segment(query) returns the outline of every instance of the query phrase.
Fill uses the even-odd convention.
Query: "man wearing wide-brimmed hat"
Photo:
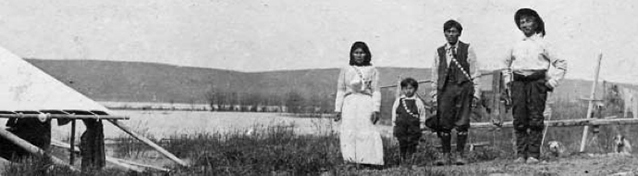
[[[518,41],[509,52],[504,62],[505,66],[503,73],[506,84],[511,91],[515,135],[516,141],[517,163],[539,163],[540,150],[542,139],[542,133],[544,126],[544,118],[543,114],[547,99],[548,92],[553,91],[564,76],[566,72],[566,61],[556,56],[556,54],[544,39],[546,33],[543,21],[536,11],[528,8],[522,8],[517,11],[514,16],[517,27],[525,36],[522,40]],[[547,72],[551,68],[553,72]]]

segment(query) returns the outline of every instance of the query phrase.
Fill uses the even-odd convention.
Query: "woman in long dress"
[[[340,133],[340,146],[343,158],[348,163],[383,165],[383,147],[380,134],[374,126],[378,120],[381,100],[381,95],[378,83],[379,77],[377,69],[370,64],[371,54],[367,45],[363,42],[354,42],[351,48],[349,66],[342,68],[339,75],[337,92],[335,104],[336,120],[341,120]]]

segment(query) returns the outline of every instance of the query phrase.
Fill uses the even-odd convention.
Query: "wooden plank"
[[[150,165],[138,163],[131,161],[122,159],[112,158],[124,163],[132,165],[146,168],[153,169],[164,172],[169,172],[172,170],[164,168]]]
[[[160,153],[173,161],[185,167],[186,167],[190,166],[185,162],[178,158],[174,155],[153,142],[145,137],[134,132],[128,127],[125,125],[115,120],[107,120],[110,122],[114,125],[130,135],[135,138],[148,145],[159,152]]]
[[[163,168],[155,166],[148,165],[137,163],[135,162],[122,159],[114,158],[109,156],[105,156],[106,161],[124,168],[138,172],[144,172],[144,169],[140,169],[140,167],[149,168],[149,169],[153,169],[165,172],[170,172],[170,169]],[[65,149],[69,149],[71,148],[67,146],[71,145],[64,142],[52,139],[52,141],[51,145],[58,147],[60,147]],[[77,153],[81,153],[79,149],[75,148],[73,151]]]
[[[499,73],[503,70],[501,69],[496,69],[498,70],[487,71],[482,73],[477,77],[481,77],[491,75],[495,73],[495,72],[499,72]],[[389,88],[396,87],[400,84],[392,84],[394,85],[390,85],[380,86],[380,88]],[[430,80],[422,80],[420,81],[416,81],[420,84],[431,83],[434,81]]]
[[[14,134],[10,132],[5,130],[4,128],[0,128],[0,137],[3,137],[30,153],[39,157],[44,157],[50,159],[54,164],[66,167],[73,171],[79,171],[79,170],[70,165],[66,163],[62,160],[55,157],[47,153],[43,150],[36,146],[22,139]]]
[[[545,121],[545,126],[558,127],[584,126],[599,125],[621,125],[638,124],[638,119],[630,118],[613,118],[616,116],[611,116],[604,119],[575,119],[557,120]],[[499,128],[491,123],[489,122],[480,122],[476,123],[471,123],[471,128]],[[506,122],[500,127],[503,128],[512,128],[513,126],[512,121]]]
[[[602,99],[594,99],[582,97],[578,98],[579,100],[588,101],[605,101]]]
[[[478,142],[472,143],[468,143],[467,146],[474,147],[481,147],[490,145],[490,142],[489,142],[483,141],[485,142]],[[443,146],[441,145],[436,145],[433,147],[437,148],[441,148]],[[456,144],[453,143],[452,145],[451,143],[451,147],[456,147]]]
[[[127,120],[130,118],[127,116],[121,116],[101,115],[98,116],[94,115],[82,115],[52,114],[45,114],[46,118],[63,119],[112,119],[123,120]],[[37,118],[43,115],[39,114],[0,114],[0,118]]]
[[[134,166],[124,163],[119,162],[117,159],[108,156],[104,156],[106,161],[124,168],[138,172],[144,172],[144,170],[139,168],[139,167]],[[70,149],[69,144],[53,139],[51,145],[53,146],[60,147],[66,149]],[[77,148],[73,149],[74,153],[80,153],[80,150]]]
[[[393,88],[398,86],[400,84],[394,84],[392,85],[380,86],[380,88]],[[421,80],[423,81],[418,81],[419,84],[432,83],[432,81],[430,80]]]

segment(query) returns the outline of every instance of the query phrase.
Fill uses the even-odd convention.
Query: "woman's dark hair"
[[[371,58],[372,56],[370,51],[368,47],[365,43],[361,41],[356,41],[358,42],[353,43],[349,54],[350,56],[349,65],[360,66],[370,66],[371,64]],[[356,63],[354,60],[353,52],[358,48],[361,48],[366,55],[365,54],[364,61],[360,64]]]
[[[403,79],[400,83],[401,88],[404,88],[408,86],[409,85],[410,85],[416,90],[418,90],[418,82],[414,79],[410,77]]]
[[[444,31],[444,32],[452,28],[453,27],[458,29],[460,34],[461,33],[462,33],[463,28],[460,23],[454,20],[449,20],[445,22],[443,27]]]
[[[519,9],[515,14],[515,22],[518,28],[520,29],[520,19],[525,16],[527,16],[532,17],[537,25],[537,27],[535,33],[541,33],[543,37],[546,35],[545,26],[544,27],[544,22],[537,12],[534,10],[527,8],[521,8],[523,9]]]

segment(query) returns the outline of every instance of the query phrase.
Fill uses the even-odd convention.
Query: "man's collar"
[[[446,50],[451,48],[453,46],[456,48],[458,48],[458,46],[460,42],[461,41],[457,41],[454,45],[451,45],[449,42],[445,44],[445,48]]]
[[[541,38],[542,38],[540,33],[537,33],[529,37],[526,36],[521,40],[525,41],[530,40],[535,41]]]
[[[408,97],[403,94],[399,97],[404,99],[411,100],[416,99],[416,94],[412,95],[414,96]]]

